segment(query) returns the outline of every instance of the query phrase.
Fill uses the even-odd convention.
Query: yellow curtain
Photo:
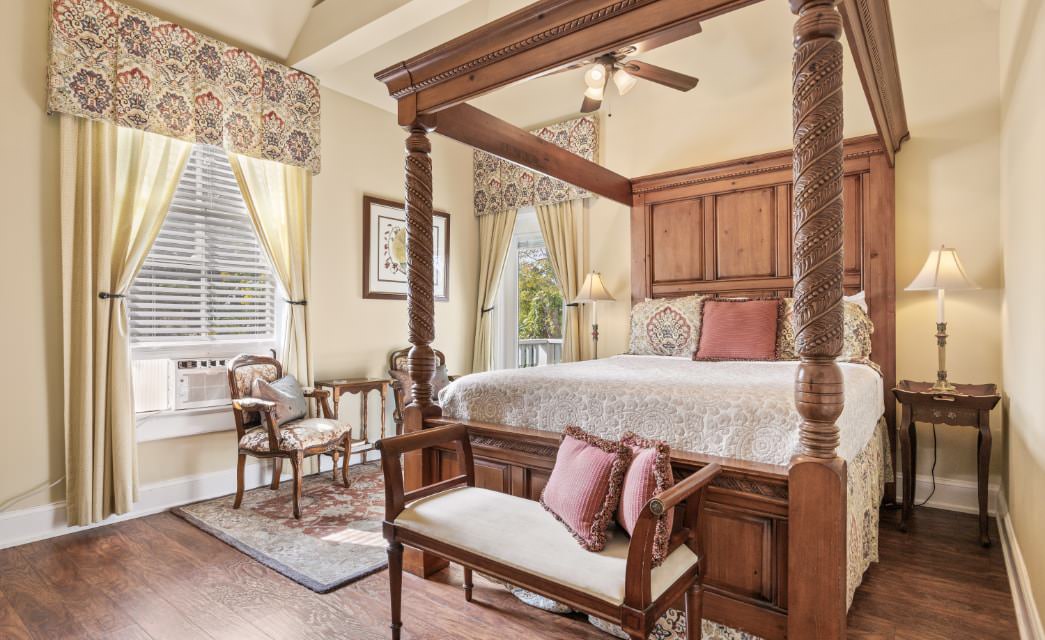
[[[500,285],[503,271],[515,225],[517,214],[515,208],[498,213],[485,214],[479,217],[479,275],[472,372],[488,371],[493,367],[492,322],[493,317],[491,313]]]
[[[293,375],[305,386],[313,385],[310,310],[310,272],[312,193],[312,173],[308,169],[231,153],[229,159],[262,245],[266,250],[290,303],[290,309],[282,342],[283,348],[280,359],[286,372]]]
[[[109,123],[61,115],[61,188],[67,509],[69,525],[81,525],[99,521],[112,514],[128,512],[137,498],[136,445],[127,306],[123,298],[141,267],[161,227],[192,145],[186,142],[138,130],[119,128]]]
[[[583,221],[583,203],[580,199],[536,206],[537,216],[543,238],[547,247],[550,261],[565,302],[570,303],[577,295],[586,273],[582,243],[584,238]],[[562,363],[581,360],[581,343],[582,327],[581,306],[567,306],[564,321]]]

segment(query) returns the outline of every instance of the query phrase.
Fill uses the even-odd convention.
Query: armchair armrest
[[[247,397],[236,399],[232,402],[235,409],[243,411],[257,411],[267,413],[275,410],[275,403],[270,401],[264,400],[259,398]]]
[[[722,470],[719,464],[711,463],[673,486],[655,495],[649,500],[640,513],[634,529],[627,557],[625,603],[633,607],[644,608],[651,603],[651,580],[653,549],[655,540],[657,519],[682,503],[686,502],[685,517],[681,534],[686,544],[698,557],[698,571],[702,570],[703,560],[698,527],[698,518],[703,508],[706,488]]]
[[[328,400],[333,396],[329,389],[316,388],[312,387],[305,387],[302,394],[307,398],[314,398],[323,417],[329,419],[335,419],[333,412]]]
[[[385,484],[386,502],[386,523],[392,523],[409,502],[435,494],[458,485],[474,486],[474,464],[467,427],[459,423],[422,430],[417,432],[380,439],[374,445],[380,451]],[[457,476],[406,492],[404,488],[401,455],[413,453],[438,446],[445,445],[452,442],[456,444],[458,462],[461,473]]]

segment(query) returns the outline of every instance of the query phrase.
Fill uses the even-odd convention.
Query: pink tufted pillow
[[[631,450],[625,445],[593,436],[574,426],[569,426],[564,431],[552,473],[540,499],[541,505],[563,523],[584,549],[600,552],[605,546],[607,529],[619,500],[621,484],[631,456]]]
[[[709,300],[704,302],[701,333],[698,350],[693,355],[693,360],[774,360],[776,356],[777,328],[780,314],[780,299],[767,300]]]
[[[632,450],[632,460],[625,475],[620,502],[617,513],[617,521],[629,535],[633,535],[640,513],[651,498],[674,485],[670,462],[670,451],[668,445],[661,441],[645,439],[631,432],[626,432],[620,441]],[[653,546],[653,567],[659,566],[667,556],[673,521],[673,510],[658,517]]]

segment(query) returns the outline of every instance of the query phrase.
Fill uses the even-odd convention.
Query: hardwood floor
[[[0,639],[234,639],[387,638],[387,577],[384,571],[326,595],[318,595],[285,578],[172,515],[161,514],[0,551]],[[984,550],[977,545],[977,517],[923,508],[917,511],[910,534],[897,531],[895,511],[883,513],[879,562],[866,575],[849,615],[850,638],[945,640],[1018,638],[1015,617],[996,529],[992,520],[993,548]],[[474,604],[465,604],[459,571],[454,569],[426,582],[407,575],[404,586],[404,638],[479,638],[608,639],[581,619],[543,613],[520,603],[503,590],[477,578]]]

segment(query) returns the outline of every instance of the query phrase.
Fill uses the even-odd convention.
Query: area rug
[[[285,480],[277,491],[262,487],[246,492],[240,509],[232,509],[233,495],[200,502],[175,509],[175,514],[276,571],[318,593],[325,593],[387,567],[385,543],[380,529],[384,514],[384,486],[379,462],[351,467],[351,487],[347,489],[341,484],[332,482],[329,472],[305,477],[300,521],[292,517],[292,482]]]

